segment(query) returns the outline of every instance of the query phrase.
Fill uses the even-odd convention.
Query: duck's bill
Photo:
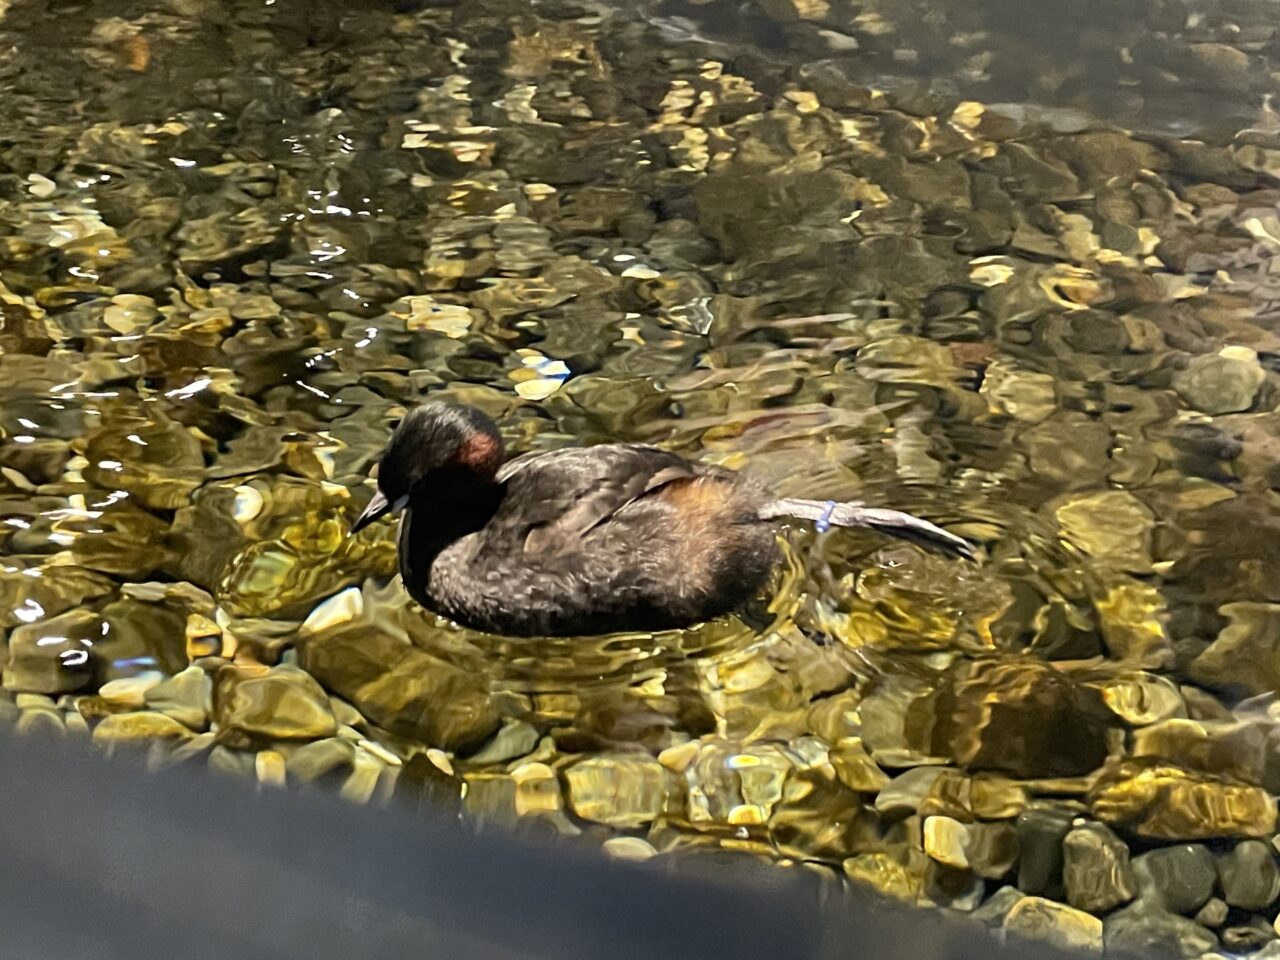
[[[361,514],[351,526],[350,533],[355,534],[373,522],[386,515],[396,513],[406,505],[408,497],[402,497],[395,502],[389,501],[382,491],[377,491],[374,496]]]

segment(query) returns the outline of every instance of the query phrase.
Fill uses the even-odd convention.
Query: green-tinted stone
[[[1185,767],[1232,778],[1248,783],[1262,783],[1267,735],[1259,725],[1246,722],[1220,722],[1171,719],[1134,731],[1132,752],[1133,757],[1150,757],[1171,760]]]
[[[1280,689],[1280,604],[1240,602],[1223,605],[1221,612],[1229,621],[1212,644],[1190,664],[1189,673],[1193,680],[1213,688],[1242,691],[1248,694],[1261,694]]]
[[[376,724],[398,734],[447,750],[465,751],[481,746],[499,727],[500,719],[483,674],[466,670],[413,646],[363,618],[302,638],[300,664]]]
[[[913,903],[920,897],[924,881],[921,870],[910,868],[890,854],[880,853],[867,853],[847,859],[842,864],[844,872],[854,882],[868,886],[893,898]]]
[[[1221,927],[1227,920],[1230,908],[1225,901],[1217,897],[1212,897],[1205,904],[1194,916],[1194,921],[1203,926],[1211,928]]]
[[[1251,910],[1264,910],[1280,895],[1280,870],[1277,866],[1274,849],[1267,844],[1257,840],[1244,840],[1218,858],[1217,865],[1223,897],[1230,906]]]
[[[1109,828],[1097,823],[1087,823],[1072,828],[1063,841],[1063,883],[1067,902],[1077,908],[1094,914],[1101,915],[1131,900],[1137,893],[1136,881],[1131,867],[1128,847]]]
[[[93,730],[93,740],[97,744],[109,747],[126,746],[146,746],[150,744],[188,740],[195,736],[193,732],[172,718],[156,712],[140,712],[115,714],[103,718]]]
[[[538,730],[531,724],[521,721],[513,721],[504,725],[485,746],[467,759],[472,763],[481,764],[490,764],[504,762],[530,753],[538,743],[539,737]]]
[[[1107,753],[1106,735],[1111,718],[1096,690],[1077,683],[1049,665],[1026,657],[963,662],[952,674],[949,682],[932,705],[934,750],[948,751],[963,768],[997,770],[1021,777],[1074,775],[1091,772],[1101,764]]]
[[[3,673],[3,684],[7,690],[54,694],[79,690],[88,684],[94,671],[91,655],[94,644],[101,636],[101,619],[89,611],[70,611],[47,620],[22,625],[12,630],[9,636],[9,659]]]
[[[661,811],[663,807],[665,775],[662,767],[653,758],[635,755],[593,756],[574,764],[565,771],[569,802],[574,812],[584,819],[619,827],[636,827],[651,822]]]
[[[1202,773],[1195,773],[1172,765],[1142,761],[1132,761],[1121,765],[1101,778],[1089,794],[1090,810],[1098,820],[1124,827],[1144,837],[1167,840],[1205,839],[1220,837],[1259,837],[1271,835],[1275,828],[1277,815],[1275,798],[1262,788],[1230,782]]]
[[[151,709],[169,716],[193,730],[200,731],[207,729],[212,705],[212,681],[207,672],[195,665],[146,690],[144,697],[147,706]]]
[[[1202,412],[1215,415],[1248,410],[1265,378],[1265,373],[1254,352],[1246,348],[1234,347],[1224,349],[1221,353],[1196,357],[1189,361],[1187,368],[1174,377],[1174,387],[1190,406]]]
[[[934,784],[944,773],[944,768],[932,767],[920,767],[905,771],[892,779],[881,789],[875,800],[875,810],[884,816],[889,818],[906,816],[916,812],[930,792]]]
[[[298,669],[282,667],[270,669],[261,675],[235,680],[218,705],[218,721],[225,727],[251,736],[275,739],[316,739],[332,736],[336,731],[336,723],[325,692],[310,675]]]
[[[1124,955],[1196,958],[1218,947],[1218,938],[1210,931],[1194,921],[1169,912],[1157,903],[1140,900],[1108,916],[1103,925],[1103,936],[1106,952]]]
[[[1028,895],[1014,904],[1006,916],[1003,925],[1005,930],[1039,941],[1044,941],[1064,949],[1101,954],[1103,947],[1103,923],[1089,914],[1054,901]]]
[[[839,779],[853,790],[869,793],[877,793],[889,785],[890,779],[868,754],[860,739],[855,737],[846,737],[838,741],[830,750],[830,761]]]

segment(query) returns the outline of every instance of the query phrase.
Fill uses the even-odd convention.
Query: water
[[[832,869],[914,901],[984,912],[990,921],[1089,947],[1146,933],[1242,950],[1274,937],[1271,838],[1280,778],[1269,693],[1280,687],[1276,485],[1280,127],[1271,99],[1277,68],[1272,4],[853,4],[830,0],[593,5],[568,3],[11,2],[1,22],[0,286],[0,605],[9,651],[3,711],[22,728],[88,732],[104,746],[162,741],[156,761],[205,763],[271,783],[321,783],[363,803],[423,793],[469,818],[584,838],[629,857],[717,846]],[[782,495],[863,499],[921,513],[982,545],[979,565],[956,563],[862,533],[788,530],[788,563],[770,593],[740,617],[675,635],[523,643],[461,632],[410,607],[396,583],[390,526],[347,538],[391,421],[427,394],[473,403],[498,418],[513,450],[631,439],[758,474]],[[1194,865],[1159,866],[1174,840],[1202,844],[1223,875],[1178,900],[1195,936],[1158,902]]]

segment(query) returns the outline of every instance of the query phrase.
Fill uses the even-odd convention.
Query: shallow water
[[[1273,857],[1280,751],[1269,695],[1280,688],[1280,518],[1276,498],[1280,123],[1270,101],[1279,68],[1273,3],[1104,3],[1079,6],[823,0],[590,3],[0,1],[0,221],[0,611],[8,649],[3,710],[23,730],[54,729],[281,784],[318,784],[358,801],[452,805],[473,822],[551,831],[638,858],[716,846],[833,871],[901,897],[1093,950],[1155,938],[1186,954],[1270,949],[1280,878]],[[756,473],[783,495],[863,499],[921,513],[982,545],[979,564],[956,563],[863,533],[793,530],[774,592],[741,616],[682,634],[520,642],[460,632],[409,605],[395,581],[391,526],[345,534],[371,492],[368,473],[395,417],[427,394],[475,403],[498,419],[513,451],[632,439]]]

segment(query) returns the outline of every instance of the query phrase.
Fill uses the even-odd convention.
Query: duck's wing
[[[630,503],[676,481],[692,479],[716,471],[655,447],[629,444],[612,444],[520,456],[504,465],[496,477],[506,488],[506,495],[491,523],[509,544],[518,545],[526,552],[553,552],[572,545]]]

